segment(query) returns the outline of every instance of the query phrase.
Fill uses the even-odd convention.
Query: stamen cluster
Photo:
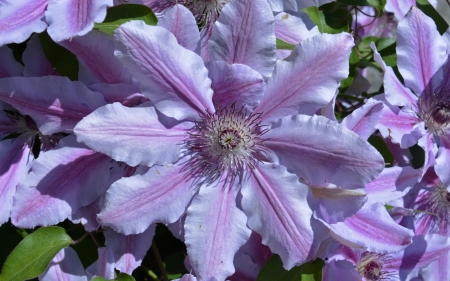
[[[367,280],[373,281],[377,281],[382,280],[387,276],[388,272],[384,269],[387,261],[388,263],[388,258],[385,254],[381,254],[372,252],[364,252],[359,263],[355,266],[357,271]]]
[[[421,120],[425,122],[426,129],[431,133],[438,136],[443,135],[448,128],[450,124],[450,89],[442,89],[440,88],[433,92],[425,91],[419,99],[418,106],[418,115]]]
[[[450,218],[450,194],[444,184],[440,183],[428,191],[427,191],[421,199],[417,203],[419,210],[425,210],[425,213],[419,213],[418,216],[427,216],[426,221],[429,230],[436,230],[439,234],[446,235],[448,234]]]

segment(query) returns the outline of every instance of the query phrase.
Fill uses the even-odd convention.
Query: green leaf
[[[322,278],[322,268],[324,263],[321,259],[317,259],[295,267],[288,271],[283,268],[282,261],[278,255],[274,255],[266,262],[257,277],[257,281],[320,281]]]
[[[47,32],[42,33],[38,34],[43,50],[47,58],[55,70],[60,74],[67,77],[73,81],[78,80],[78,71],[79,67],[78,65],[78,61],[75,55],[65,48],[54,42],[49,36]]]
[[[442,35],[449,27],[447,23],[444,19],[427,0],[416,0],[416,4],[419,9],[428,16],[432,18],[434,21],[440,34]]]
[[[295,45],[290,44],[282,40],[277,38],[276,41],[276,47],[277,49],[288,50],[294,50],[295,46]]]
[[[155,26],[157,23],[157,19],[155,15],[150,8],[146,6],[137,4],[129,4],[125,5],[120,5],[112,7],[107,10],[107,15],[103,23],[95,23],[94,28],[109,34],[113,34],[116,29],[121,25],[129,21],[134,20],[143,20],[146,24]]]
[[[3,267],[0,277],[0,281],[6,281],[25,280],[37,277],[38,276],[43,273],[49,263],[60,250],[68,246],[72,241],[63,228],[54,226],[48,227],[40,228],[23,239],[11,253],[8,257]]]
[[[104,277],[98,276],[94,278],[90,280],[92,281],[126,281],[135,281],[135,279],[131,276],[127,274],[123,273],[120,273],[116,278],[109,280],[102,278]]]
[[[339,3],[348,6],[380,6],[383,4],[381,0],[337,0],[335,1]]]
[[[303,9],[303,10],[318,27],[318,28],[321,33],[325,33],[336,34],[342,32],[348,32],[350,27],[351,19],[352,21],[351,14],[347,10],[342,8],[343,7],[334,2],[321,6],[321,10],[314,6]]]

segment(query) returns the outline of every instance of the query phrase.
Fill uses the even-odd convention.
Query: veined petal
[[[275,30],[276,38],[280,39],[290,44],[296,45],[305,40],[313,36],[320,34],[318,28],[308,29],[302,18],[285,12],[280,12],[275,17]],[[303,12],[302,16],[307,16]]]
[[[15,198],[11,217],[14,225],[25,228],[32,228],[38,225],[48,225],[55,224],[65,219],[79,208],[87,205],[94,201],[100,194],[104,183],[109,177],[109,170],[112,165],[112,160],[108,157],[87,148],[81,144],[77,143],[74,136],[68,136],[60,141],[54,149],[43,154],[34,162],[31,173],[19,183]]]
[[[84,268],[76,252],[70,246],[59,251],[57,255],[53,258],[44,273],[39,276],[39,281],[89,281],[84,271]]]
[[[335,35],[323,34],[315,36],[304,41],[297,45],[291,55],[283,61],[277,61],[274,73],[267,81],[266,92],[260,104],[254,111],[264,113],[263,118],[267,121],[275,122],[278,118],[293,114],[313,114],[319,109],[327,105],[334,96],[340,81],[348,76],[348,61],[351,50],[354,44],[352,36],[348,32]]]
[[[279,124],[264,135],[267,139],[264,143],[266,147],[273,151],[281,164],[285,166],[291,171],[313,184],[323,184],[324,181],[348,188],[360,188],[366,183],[374,179],[384,168],[384,161],[381,155],[365,140],[343,126],[322,116],[293,115],[280,119]]]
[[[115,263],[113,251],[108,247],[101,247],[97,249],[98,253],[98,260],[96,261],[85,270],[87,274],[90,279],[96,276],[100,276],[109,280],[115,278],[114,263]]]
[[[0,0],[0,46],[5,44],[14,43],[20,43],[24,41],[34,32],[39,33],[45,30],[47,25],[43,20],[44,12],[47,7],[48,0],[38,0],[34,1],[24,0]]]
[[[209,71],[209,76],[212,81],[212,85],[211,86],[214,91],[213,102],[219,106],[229,106],[235,103],[237,108],[244,106],[247,110],[252,111],[258,104],[264,93],[265,85],[262,76],[256,71],[245,65],[239,64],[229,64],[223,61],[213,61],[206,64]]]
[[[185,229],[185,242],[187,246],[189,262],[198,278],[202,280],[206,280],[211,277],[215,277],[218,280],[224,280],[235,272],[233,261],[235,254],[244,243],[249,239],[251,231],[246,226],[247,219],[245,215],[236,205],[236,198],[238,190],[234,182],[229,181],[225,182],[226,174],[217,182],[200,188],[199,194],[195,196],[187,211],[187,215],[184,227]]]
[[[168,116],[179,120],[184,119],[196,120],[199,113],[204,113],[206,109],[213,114],[214,110],[212,102],[213,92],[210,87],[211,81],[208,77],[208,72],[201,57],[194,53],[180,46],[173,34],[161,27],[151,27],[140,21],[132,21],[124,24],[115,31],[115,37],[117,44],[116,56],[120,59],[140,83],[142,93],[146,95],[161,112]]]
[[[193,184],[193,180],[186,176],[184,165],[179,163],[168,166],[153,166],[147,173],[126,178],[122,178],[113,184],[106,194],[105,207],[98,216],[99,221],[104,225],[110,226],[117,231],[126,235],[143,233],[151,224],[158,222],[166,223],[174,223],[185,211],[187,206],[197,191]]]
[[[382,171],[380,175],[374,180],[366,185],[366,191],[369,195],[369,199],[368,203],[373,204],[377,202],[384,204],[403,196],[417,183],[421,176],[421,170],[415,170],[409,166],[403,167],[397,167],[386,168]]]
[[[45,13],[47,23],[48,22],[49,26],[47,30],[51,38],[56,42],[71,38],[71,37],[84,35],[93,29],[94,22],[100,23],[105,19],[107,6],[113,6],[113,0],[49,0],[47,11]]]
[[[444,64],[447,59],[447,45],[445,41],[441,36],[437,30],[434,21],[417,8],[413,6],[404,18],[399,23],[397,30],[397,62],[399,70],[403,77],[406,85],[414,91],[416,95],[420,95],[425,89],[428,84],[433,83],[433,89],[439,85],[435,82],[441,83],[442,73],[438,73],[440,67]]]
[[[306,185],[300,183],[297,176],[288,173],[284,167],[278,165],[266,163],[260,163],[249,175],[243,182],[241,191],[242,195],[242,207],[248,218],[247,225],[253,230],[262,236],[262,243],[270,247],[273,252],[280,255],[285,268],[289,269],[296,265],[303,263],[314,256],[321,241],[315,241],[315,236],[311,227],[312,211],[308,205],[307,200],[309,189]]]
[[[274,18],[269,5],[266,0],[231,0],[223,8],[219,17],[214,26],[209,43],[209,53],[211,60],[222,60],[231,64],[236,63],[245,64],[256,70],[265,78],[269,77],[272,73],[275,62],[275,58],[276,46],[274,30]]]
[[[377,101],[373,99],[369,99],[367,103],[355,110],[348,116],[343,120],[341,124],[345,126],[349,129],[356,133],[364,139],[368,139],[372,133],[376,130],[376,126],[380,118],[383,107],[383,103],[381,101]]]
[[[23,67],[14,58],[12,50],[8,47],[7,46],[3,46],[1,47],[0,48],[0,78],[19,76],[22,76],[23,72]],[[0,8],[2,8],[1,5],[0,3]],[[0,32],[1,34],[1,29]]]
[[[450,167],[450,137],[446,135],[442,136],[441,137],[441,146],[438,151],[438,154],[436,160],[436,164],[434,168],[436,173],[439,177],[442,182],[447,186],[449,186],[450,184],[450,173],[448,173],[448,167]]]
[[[410,10],[411,6],[415,6],[417,1],[413,0],[394,0],[392,1],[386,1],[385,9],[387,12],[394,13],[394,15],[397,20],[401,20],[407,13]]]
[[[131,74],[114,55],[115,45],[112,36],[99,31],[94,30],[81,37],[75,37],[58,43],[76,55],[80,66],[79,73],[79,80],[87,85],[97,83],[106,83],[115,84],[120,83],[131,84]]]
[[[367,204],[362,208],[352,217],[347,218],[345,221],[330,225],[331,235],[340,242],[351,247],[363,249],[374,252],[395,252],[403,249],[412,242],[412,238],[414,235],[413,231],[400,226],[393,221],[382,204],[378,203],[376,204]]]
[[[448,266],[450,263],[450,251],[446,251],[448,252],[443,253],[438,259],[430,263],[427,267],[423,268],[421,273],[423,278],[423,280],[450,280],[450,267]]]
[[[23,76],[27,77],[31,77],[54,76],[59,76],[59,75],[48,60],[44,52],[39,38],[37,34],[33,34],[27,43],[26,48],[22,55],[22,60],[24,64]]]
[[[42,133],[47,135],[59,132],[67,132],[72,129],[82,118],[106,103],[102,95],[98,93],[90,91],[85,85],[80,82],[70,80],[66,77],[52,76],[44,77],[20,77],[4,78],[0,80],[0,99],[11,105],[22,113],[31,116],[36,123]]]
[[[1,157],[0,168],[0,225],[8,221],[13,203],[13,197],[16,191],[16,187],[19,181],[26,176],[29,168],[33,161],[33,157],[29,147],[25,139],[20,139],[20,138],[12,141],[8,139],[0,142],[0,153]]]
[[[158,20],[158,26],[162,27],[166,29],[172,33],[176,38],[179,45],[198,54],[200,52],[199,48],[200,34],[198,30],[197,24],[192,12],[182,5],[178,4],[165,11],[162,15]]]
[[[155,230],[156,225],[152,224],[147,230],[140,234],[125,235],[118,233],[111,229],[105,232],[104,231],[105,239],[105,245],[112,250],[114,254],[115,264],[115,268],[122,272],[124,272],[131,275],[134,269],[141,265],[143,259],[151,245]]]
[[[115,103],[100,108],[88,116],[78,123],[74,130],[77,140],[84,143],[96,151],[104,153],[116,160],[126,162],[129,166],[146,165],[150,167],[155,164],[168,164],[176,162],[180,155],[180,150],[187,135],[186,130],[194,125],[189,122],[185,122],[171,128],[167,128],[159,122],[157,113],[155,109],[147,103],[138,107],[128,108],[119,103]]]

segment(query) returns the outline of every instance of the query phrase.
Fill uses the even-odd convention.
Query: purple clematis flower
[[[287,269],[313,257],[322,238],[318,222],[314,220],[308,203],[309,189],[299,181],[298,174],[312,182],[324,179],[332,183],[356,186],[369,182],[380,172],[384,165],[382,158],[367,142],[342,126],[323,117],[297,114],[312,114],[328,103],[334,95],[339,81],[347,76],[347,62],[353,42],[349,34],[319,35],[299,44],[287,60],[275,62],[275,40],[273,34],[273,16],[267,3],[261,0],[248,1],[230,1],[223,10],[221,16],[230,19],[230,25],[216,24],[209,47],[211,59],[229,62],[213,61],[205,65],[201,57],[179,45],[175,37],[164,28],[147,26],[142,22],[128,22],[116,30],[117,55],[140,83],[141,91],[152,101],[130,109],[117,103],[100,108],[82,120],[75,128],[77,139],[93,149],[132,166],[143,165],[151,167],[148,173],[118,180],[107,192],[105,206],[98,218],[101,223],[125,234],[141,233],[156,222],[173,223],[186,212],[184,228],[189,261],[197,277],[203,280],[212,277],[223,280],[234,273],[233,256],[248,239],[252,230],[260,234],[264,243],[274,252],[280,254]],[[258,34],[270,34],[263,40],[254,33],[253,26],[258,26]],[[243,23],[232,18],[242,19],[242,12],[252,19]],[[270,77],[264,84],[263,76]]]
[[[113,5],[113,0],[67,0],[63,1],[55,0],[38,0],[34,1],[20,0],[0,0],[0,46],[9,43],[20,43],[26,40],[34,32],[39,33],[45,30],[49,26],[47,30],[51,38],[55,41],[61,41],[76,36],[80,36],[85,34],[92,30],[95,22],[102,22],[106,16],[106,8]]]

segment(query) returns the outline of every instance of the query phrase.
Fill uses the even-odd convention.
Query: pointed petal
[[[384,167],[384,161],[381,155],[366,141],[341,125],[322,116],[293,115],[280,119],[279,126],[273,128],[263,136],[268,138],[264,143],[266,147],[272,150],[279,159],[280,163],[299,176],[314,184],[321,184],[325,181],[348,188],[359,188],[364,184],[374,179]]]
[[[79,73],[79,80],[87,85],[97,83],[109,83],[113,84],[120,83],[131,84],[131,74],[114,55],[115,45],[112,36],[99,31],[94,30],[81,37],[76,37],[60,42],[59,44],[67,49],[75,55],[76,55],[80,66]]]
[[[44,77],[31,77],[27,78],[21,77],[5,78],[0,80],[0,99],[11,105],[22,113],[30,116],[36,123],[42,133],[46,135],[52,134],[58,132],[68,132],[65,130],[72,130],[75,124],[85,116],[106,103],[103,97],[100,93],[92,92],[83,84],[79,82],[70,80],[66,77],[50,76]]]
[[[115,182],[107,192],[106,197],[105,206],[98,218],[101,224],[110,226],[117,231],[124,234],[138,234],[143,232],[152,224],[157,222],[168,223],[173,223],[184,213],[188,204],[196,192],[191,180],[187,179],[183,165],[178,163],[172,166],[154,166],[146,173],[142,175],[138,175],[127,178],[123,178]]]
[[[417,8],[413,6],[404,19],[400,21],[397,30],[397,62],[399,70],[404,80],[406,85],[414,91],[416,95],[420,95],[427,85],[432,82],[432,79],[442,79],[442,73],[437,73],[439,69],[447,59],[447,45],[437,30],[434,21]]]
[[[369,203],[372,204],[379,202],[383,204],[386,204],[391,201],[403,196],[417,183],[421,176],[421,170],[415,170],[411,167],[408,166],[404,167],[397,167],[386,168],[382,171],[380,175],[374,180],[366,185],[366,191],[369,196]]]
[[[355,110],[348,116],[343,120],[341,124],[345,126],[349,129],[356,133],[364,139],[368,139],[371,134],[376,130],[376,126],[380,118],[383,107],[383,103],[381,101],[377,101],[373,99],[369,99],[367,103]]]
[[[246,65],[238,64],[231,64],[221,61],[213,61],[206,64],[209,71],[209,78],[213,81],[211,86],[214,91],[213,99],[214,103],[220,106],[229,106],[235,103],[237,108],[244,106],[247,110],[252,111],[258,104],[264,93],[265,85],[262,76],[257,72]]]
[[[0,142],[0,153],[2,161],[0,163],[0,225],[8,221],[13,203],[13,197],[16,191],[16,187],[19,181],[27,175],[28,169],[31,165],[33,161],[33,157],[29,147],[25,142],[27,140],[21,139],[12,140],[5,140]]]
[[[352,217],[347,218],[345,221],[330,225],[331,235],[337,240],[345,245],[355,248],[363,249],[374,252],[395,252],[403,249],[412,242],[412,238],[414,235],[413,231],[398,225],[392,220],[385,208],[381,203],[370,205],[366,205]]]
[[[450,267],[448,266],[450,263],[450,251],[447,251],[440,256],[440,258],[434,261],[429,265],[425,268],[422,269],[422,273],[423,280],[450,280]]]
[[[13,223],[17,226],[25,228],[32,228],[38,225],[51,225],[62,221],[82,206],[86,206],[95,200],[100,194],[104,183],[109,177],[109,170],[111,166],[111,158],[87,148],[81,144],[77,143],[74,136],[68,136],[60,141],[55,149],[42,154],[33,164],[31,173],[19,183],[16,194],[11,217]]]
[[[96,276],[100,276],[109,280],[115,278],[114,265],[115,260],[114,259],[114,255],[112,250],[108,247],[101,247],[97,249],[98,251],[98,260],[96,261],[85,270],[87,274],[90,279]]]
[[[70,247],[61,250],[52,260],[43,274],[39,276],[39,281],[89,281],[84,271],[84,268],[76,252]]]
[[[184,143],[186,136],[186,130],[194,125],[189,122],[185,122],[171,128],[167,128],[159,122],[156,110],[147,103],[137,107],[129,108],[117,103],[100,108],[82,120],[74,129],[78,141],[84,143],[96,151],[104,153],[116,160],[125,162],[129,165],[134,166],[142,164],[150,167],[155,164],[168,164],[176,162],[179,157],[181,147]]]
[[[30,2],[29,0],[2,0],[0,3],[0,46],[11,43],[20,43],[24,41],[34,32],[39,33],[45,30],[47,25],[43,20],[44,12],[47,7],[48,0],[38,0]]]
[[[14,59],[13,53],[11,49],[10,48],[6,46],[2,46],[1,48],[0,46],[0,78],[8,77],[21,76],[22,76],[23,70],[23,68],[21,64]],[[0,6],[1,8],[1,3]]]
[[[185,242],[187,246],[189,262],[198,278],[205,280],[213,276],[219,280],[224,280],[235,272],[233,263],[234,255],[243,244],[249,239],[251,231],[246,226],[247,219],[244,213],[236,207],[236,197],[238,190],[234,183],[230,181],[225,182],[226,174],[219,181],[207,186],[202,186],[199,191],[199,194],[195,196],[187,211],[187,215],[184,227],[185,229]]]
[[[55,76],[59,75],[48,60],[44,52],[39,38],[37,34],[33,34],[27,44],[26,48],[22,55],[22,60],[24,64],[23,76],[28,77],[34,77],[51,76],[49,75]]]
[[[105,238],[105,245],[113,251],[115,260],[115,268],[121,272],[124,272],[131,275],[134,269],[141,265],[143,259],[151,245],[155,230],[155,224],[152,224],[147,230],[140,234],[124,235],[111,230],[104,232]]]
[[[165,28],[169,31],[177,38],[178,44],[187,49],[197,53],[199,52],[198,47],[199,49],[200,34],[198,30],[197,24],[192,12],[182,5],[178,4],[165,11],[163,15],[158,19],[158,26]]]
[[[248,218],[247,225],[253,230],[261,235],[263,239],[262,243],[270,247],[273,252],[280,255],[285,268],[289,269],[296,265],[300,264],[313,257],[319,245],[314,240],[313,230],[311,226],[312,212],[307,203],[307,197],[309,190],[307,186],[300,183],[295,175],[288,173],[284,167],[275,164],[261,163],[255,169],[251,170],[251,174],[246,178],[242,184],[242,207]]]
[[[267,81],[266,92],[260,104],[254,111],[264,113],[264,119],[272,122],[279,118],[293,114],[313,114],[319,109],[327,105],[334,96],[340,81],[348,76],[348,61],[351,50],[354,44],[352,36],[348,32],[335,35],[323,34],[315,36],[304,41],[297,45],[291,55],[283,61],[277,61],[274,73]]]
[[[161,27],[155,27],[147,26],[143,21],[131,21],[118,28],[115,33],[115,37],[117,44],[116,56],[120,59],[140,83],[142,93],[146,95],[163,114],[180,120],[185,119],[197,120],[199,113],[203,113],[207,108],[210,112],[214,112],[214,107],[212,103],[212,97],[213,93],[210,87],[211,82],[208,76],[208,72],[201,58],[196,54],[180,46],[173,34]]]
[[[47,11],[45,12],[46,20],[49,25],[47,31],[52,39],[57,42],[76,36],[81,36],[91,31],[94,25],[94,22],[100,23],[105,19],[107,6],[113,6],[113,0],[67,0],[63,1],[55,0],[49,0]]]
[[[265,78],[269,77],[272,73],[275,62],[276,47],[274,29],[274,17],[267,2],[263,0],[251,0],[245,1],[231,0],[223,8],[219,17],[214,26],[209,43],[209,53],[211,60],[221,60],[230,63],[238,63],[247,65],[259,72]]]
[[[422,147],[425,153],[424,165],[422,168],[424,174],[427,171],[429,167],[436,165],[436,161],[435,157],[438,151],[437,145],[434,140],[434,135],[427,133],[426,134],[422,136],[423,137],[419,139],[417,144],[421,147]]]
[[[280,12],[275,17],[275,30],[276,38],[280,39],[290,44],[296,45],[305,40],[313,36],[320,34],[319,30],[317,28],[309,29],[301,17],[296,16],[285,12]]]

